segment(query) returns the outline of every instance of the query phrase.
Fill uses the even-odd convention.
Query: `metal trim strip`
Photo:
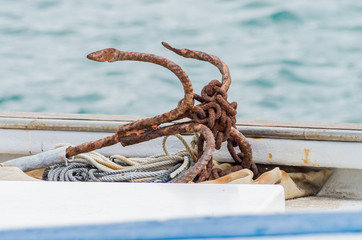
[[[352,124],[355,128],[347,128],[348,124],[344,127],[338,128],[335,126],[332,128],[327,128],[329,123],[325,123],[325,128],[318,127],[312,123],[308,123],[291,125],[283,126],[283,122],[270,124],[261,125],[257,120],[255,125],[244,125],[239,121],[237,127],[246,137],[255,138],[278,138],[289,139],[310,140],[354,142],[362,142],[362,128],[362,124]],[[7,129],[40,130],[69,131],[94,132],[105,132],[114,133],[119,125],[128,123],[128,122],[140,119],[140,117],[120,116],[117,118],[114,116],[110,116],[108,121],[105,117],[99,118],[99,115],[91,115],[87,115],[86,118],[73,114],[71,119],[61,118],[49,117],[51,118],[36,118],[36,114],[33,114],[27,117],[23,114],[15,118],[16,112],[13,117],[5,116],[0,114],[0,129]],[[359,125],[361,125],[361,129],[358,128]]]

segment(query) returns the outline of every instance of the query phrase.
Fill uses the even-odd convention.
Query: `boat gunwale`
[[[353,142],[362,142],[362,124],[346,123],[312,122],[271,121],[267,120],[251,120],[239,119],[236,124],[238,129],[247,137],[254,138],[277,138],[288,139],[311,140]],[[0,129],[7,129],[30,130],[82,131],[93,132],[115,132],[120,124],[124,124],[144,118],[139,116],[115,115],[91,114],[36,113],[24,112],[0,112]]]

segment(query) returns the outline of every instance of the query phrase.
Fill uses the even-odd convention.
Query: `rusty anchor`
[[[168,112],[152,117],[143,119],[127,124],[119,126],[115,134],[101,139],[76,146],[71,146],[66,149],[66,157],[69,158],[78,154],[91,151],[118,143],[120,143],[124,146],[130,145],[146,141],[163,136],[197,132],[201,134],[198,140],[198,162],[192,167],[176,181],[180,183],[193,181],[200,182],[208,179],[212,175],[213,178],[217,178],[238,170],[246,168],[252,170],[255,177],[259,176],[258,170],[252,159],[252,152],[251,147],[245,136],[236,129],[236,115],[237,103],[233,102],[229,103],[227,99],[227,92],[231,83],[231,78],[229,70],[226,64],[217,57],[200,51],[185,49],[179,49],[171,47],[168,43],[162,42],[163,46],[181,56],[198,60],[209,62],[218,68],[222,76],[222,81],[213,80],[201,90],[201,95],[195,94],[190,80],[182,68],[175,63],[165,58],[152,54],[120,51],[113,48],[109,48],[91,53],[87,56],[88,59],[101,62],[130,61],[138,61],[147,62],[159,65],[168,69],[176,75],[181,82],[184,90],[184,98],[180,100],[176,108]],[[213,168],[212,161],[212,156],[216,148],[220,149],[222,142],[227,142],[227,147],[236,165],[229,169],[223,170],[217,168]],[[168,123],[189,117],[190,121],[164,126],[160,125],[164,123]],[[240,152],[236,154],[235,147],[239,148]],[[195,100],[201,103],[194,105]]]

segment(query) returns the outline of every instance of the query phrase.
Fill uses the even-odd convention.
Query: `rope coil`
[[[43,175],[43,180],[56,181],[85,181],[108,182],[173,182],[180,176],[187,171],[190,167],[194,165],[196,158],[195,153],[197,152],[194,139],[190,147],[181,135],[177,134],[175,136],[182,142],[186,149],[175,153],[170,154],[167,149],[166,145],[168,136],[163,139],[162,146],[164,153],[144,158],[130,158],[120,155],[115,155],[106,157],[96,152],[92,152],[79,154],[67,160],[65,164],[57,165],[47,168]],[[57,144],[54,148],[69,146],[69,144]]]

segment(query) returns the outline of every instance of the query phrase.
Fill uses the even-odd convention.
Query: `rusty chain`
[[[220,149],[221,143],[227,141],[228,149],[233,159],[237,165],[229,169],[223,171],[220,169],[213,170],[211,165],[202,171],[198,181],[203,181],[209,178],[211,173],[214,179],[244,168],[251,169],[256,177],[260,176],[258,170],[255,164],[252,160],[252,150],[250,145],[243,134],[236,129],[236,116],[237,102],[228,103],[227,98],[227,91],[231,83],[231,78],[229,70],[226,64],[217,57],[200,51],[185,49],[179,49],[171,47],[168,43],[162,42],[165,47],[179,55],[186,57],[208,62],[217,67],[222,75],[222,82],[215,80],[213,80],[203,88],[200,95],[194,94],[194,99],[202,103],[194,107],[193,110],[189,117],[194,121],[208,126],[212,131],[214,135],[216,143],[215,149]],[[202,147],[203,138],[199,138],[198,148]],[[236,154],[234,147],[239,147],[241,152]]]

